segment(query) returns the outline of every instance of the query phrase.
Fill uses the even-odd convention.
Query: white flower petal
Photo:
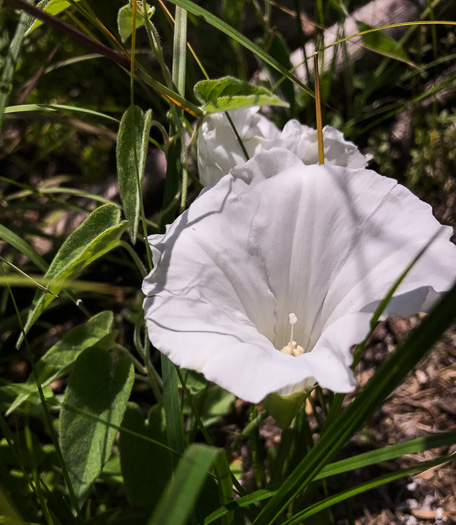
[[[318,164],[318,147],[317,130],[301,124],[296,120],[290,120],[285,126],[282,132],[269,120],[258,112],[259,107],[231,110],[229,114],[250,158],[256,153],[276,147],[282,147],[291,151],[305,164]],[[197,144],[198,152],[198,167],[200,180],[205,186],[214,183],[229,172],[232,168],[245,164],[246,158],[225,113],[216,113],[205,116],[199,131]],[[344,139],[343,135],[339,130],[326,125],[323,129],[323,137],[325,160],[325,165],[336,165],[355,169],[365,167],[373,156],[361,154],[355,144]]]
[[[197,146],[198,152],[198,167],[200,180],[206,186],[215,182],[228,173],[230,169],[237,165],[244,164],[246,160],[245,156],[225,113],[215,113],[205,117],[198,134]],[[258,112],[259,107],[251,107],[229,111],[229,114],[249,156],[252,157],[259,145],[259,140],[264,137],[272,139],[280,137],[280,131],[272,122]]]
[[[301,124],[296,120],[290,120],[285,126],[279,138],[271,137],[260,141],[263,150],[268,150],[274,147],[283,147],[293,152],[305,164],[318,164],[318,141],[317,130]],[[326,165],[334,165],[356,169],[365,167],[372,157],[371,155],[365,155],[361,154],[355,144],[344,139],[342,132],[330,126],[324,126],[323,131],[324,157]]]
[[[203,192],[184,214],[175,221],[165,235],[151,237],[156,268],[146,279],[143,288],[146,298],[144,308],[151,341],[178,365],[195,370],[247,401],[258,402],[271,392],[290,393],[307,387],[314,382],[338,392],[347,392],[354,387],[349,348],[367,335],[371,314],[404,269],[438,231],[441,236],[429,248],[408,275],[389,307],[389,312],[409,314],[427,308],[438,295],[450,287],[456,277],[456,247],[448,241],[452,229],[441,226],[433,217],[429,207],[396,182],[364,169],[355,170],[336,166],[305,166],[291,151],[276,148],[258,155]],[[294,338],[308,352],[296,358],[278,351],[290,341],[289,313],[295,313]]]

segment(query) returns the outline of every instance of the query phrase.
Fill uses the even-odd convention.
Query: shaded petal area
[[[257,153],[277,147],[285,148],[291,151],[305,164],[318,164],[318,145],[317,130],[301,124],[296,120],[289,120],[281,132],[268,118],[258,113],[259,107],[249,107],[230,111],[229,114],[237,131],[250,158]],[[216,113],[205,116],[198,133],[198,169],[201,182],[205,185],[213,184],[233,168],[245,164],[246,158],[225,113]],[[324,126],[323,131],[324,152],[326,165],[336,165],[355,169],[365,167],[373,156],[361,154],[355,144],[346,140],[340,131],[330,126]]]
[[[441,234],[412,270],[388,308],[391,313],[412,313],[428,308],[439,294],[450,287],[456,275],[456,248],[448,240],[452,229],[441,226],[432,216],[431,209],[395,181],[365,169],[356,170],[335,166],[306,166],[289,150],[276,148],[258,155],[203,192],[187,211],[170,226],[166,234],[151,237],[155,268],[143,283],[145,315],[152,343],[178,365],[201,372],[208,378],[247,401],[258,402],[271,392],[292,393],[316,382],[339,393],[354,389],[354,379],[349,367],[351,363],[350,347],[364,338],[368,331],[371,313],[409,263],[436,233]],[[294,328],[294,339],[308,351],[297,358],[277,351],[290,340],[288,314],[296,313],[298,321]]]
[[[198,154],[198,169],[201,182],[206,186],[215,182],[228,173],[231,168],[246,163],[245,156],[225,113],[210,114],[205,117],[198,134],[197,146]],[[259,107],[249,107],[230,111],[229,114],[249,156],[253,156],[260,144],[260,138],[277,139],[280,135],[280,130],[268,119],[259,113]]]

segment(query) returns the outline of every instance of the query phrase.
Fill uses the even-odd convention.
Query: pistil
[[[284,346],[280,351],[288,355],[292,355],[292,356],[296,357],[304,353],[304,348],[300,345],[298,345],[296,341],[293,340],[294,332],[294,326],[297,321],[297,316],[293,313],[289,313],[289,322],[291,326],[290,340],[287,345]]]

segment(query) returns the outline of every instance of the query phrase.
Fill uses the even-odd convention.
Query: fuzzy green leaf
[[[197,83],[194,88],[195,95],[201,103],[204,110],[209,113],[221,112],[239,108],[244,108],[253,106],[270,105],[283,106],[287,108],[288,104],[275,95],[269,90],[263,87],[255,86],[244,81],[239,80],[233,77],[226,76],[222,78],[213,80],[204,80]]]
[[[118,12],[118,29],[122,42],[125,42],[132,33],[133,29],[133,9],[130,1],[128,4],[120,8]],[[144,11],[142,6],[142,2],[138,2],[136,10],[136,21],[135,25],[136,29],[144,25],[145,21]],[[155,10],[155,7],[146,5],[147,15],[150,20]]]
[[[35,322],[44,310],[61,290],[65,279],[74,278],[81,273],[83,269],[92,262],[117,246],[126,224],[120,222],[120,209],[111,203],[97,208],[68,238],[57,253],[44,277],[53,281],[47,285],[52,294],[39,290],[35,294],[24,329],[25,334]],[[18,340],[17,348],[23,343],[23,333]]]
[[[117,145],[117,165],[120,195],[123,203],[125,215],[128,221],[128,230],[132,243],[135,244],[140,214],[141,186],[144,175],[152,113],[150,109],[145,113],[137,106],[130,106],[124,114],[120,122]]]
[[[77,326],[72,329],[59,341],[47,351],[35,365],[35,370],[38,377],[38,380],[43,387],[47,386],[56,379],[68,371],[82,352],[88,348],[95,346],[109,350],[114,344],[117,332],[112,332],[113,313],[109,311],[105,311],[98,314],[85,323]],[[29,377],[27,383],[23,385],[24,391],[17,396],[8,409],[6,415],[10,414],[26,401],[32,395],[37,394],[37,389],[36,380],[33,372]]]
[[[80,502],[84,500],[91,485],[98,476],[110,456],[117,430],[110,425],[120,426],[124,415],[134,379],[133,366],[127,358],[120,359],[113,368],[110,354],[102,348],[93,347],[84,351],[78,358],[67,386],[60,421],[60,442],[63,457],[67,466],[74,491]],[[71,406],[81,411],[72,410]]]

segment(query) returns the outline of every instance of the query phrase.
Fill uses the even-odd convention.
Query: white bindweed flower
[[[205,190],[163,235],[150,236],[154,268],[144,281],[144,310],[151,342],[177,365],[203,373],[205,377],[245,400],[256,403],[275,392],[286,395],[305,390],[315,383],[337,392],[350,392],[355,385],[350,347],[364,339],[368,332],[372,313],[405,268],[436,233],[441,233],[408,274],[388,306],[386,313],[406,316],[429,309],[439,295],[450,288],[456,276],[456,248],[449,240],[451,228],[441,226],[432,215],[431,208],[394,180],[381,176],[370,170],[330,166],[306,165],[288,149],[275,148],[259,154]]]
[[[229,114],[247,152],[250,159],[254,154],[276,147],[282,147],[294,152],[304,164],[318,164],[318,142],[316,130],[300,123],[296,120],[290,120],[281,132],[270,120],[258,113],[259,107],[252,107],[243,109],[231,110]],[[216,113],[205,116],[198,133],[198,167],[200,180],[205,186],[214,183],[236,166],[245,164],[246,158],[225,113]],[[343,134],[338,130],[330,126],[324,126],[323,133],[325,164],[354,168],[361,168],[366,166],[372,156],[361,154],[355,144],[344,139]]]

